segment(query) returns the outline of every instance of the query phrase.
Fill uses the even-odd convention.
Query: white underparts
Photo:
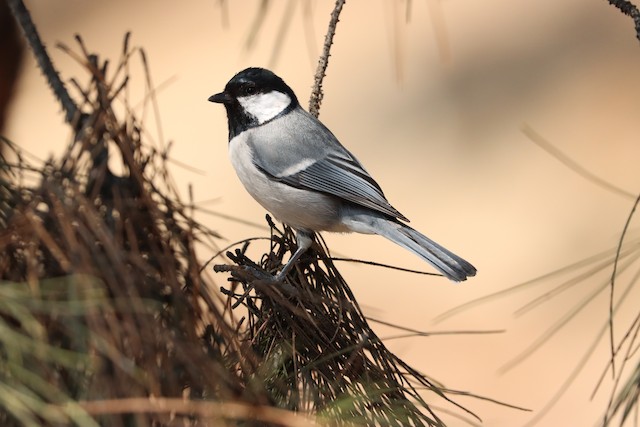
[[[256,118],[256,119],[260,125],[272,119],[279,114],[289,106],[291,102],[291,98],[287,94],[277,91],[273,91],[266,93],[261,93],[244,97],[239,97],[238,100],[245,112]]]

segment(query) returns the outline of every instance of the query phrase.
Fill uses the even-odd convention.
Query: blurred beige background
[[[560,399],[552,397],[584,356],[607,319],[609,290],[605,290],[572,321],[529,358],[505,374],[497,372],[609,277],[610,269],[516,318],[514,310],[559,285],[569,274],[482,305],[436,325],[433,320],[438,314],[468,301],[507,288],[614,246],[634,201],[605,191],[575,174],[532,143],[518,128],[525,122],[591,172],[631,192],[638,191],[640,48],[630,20],[603,1],[426,0],[410,2],[410,20],[405,21],[406,1],[348,1],[344,9],[332,52],[320,117],[380,182],[391,203],[412,220],[412,225],[477,265],[479,276],[457,286],[445,280],[360,265],[338,265],[369,316],[427,331],[507,329],[500,335],[458,335],[389,340],[388,344],[401,358],[453,389],[464,390],[535,410],[529,414],[464,397],[459,399],[492,427],[524,426],[551,400],[556,404],[538,423],[543,426],[594,425],[604,411],[612,383],[609,375],[594,400],[589,399],[608,358],[608,340],[601,341],[580,374]],[[333,1],[274,1],[252,48],[245,46],[261,1],[160,1],[61,1],[27,3],[62,77],[87,81],[80,67],[53,45],[58,41],[74,47],[73,34],[80,33],[91,50],[115,61],[119,56],[125,31],[133,31],[132,43],[146,49],[155,85],[161,85],[158,98],[164,140],[175,142],[171,158],[205,172],[201,175],[174,164],[172,170],[182,195],[192,183],[196,201],[210,201],[202,206],[247,221],[263,223],[264,211],[245,193],[227,159],[227,130],[224,109],[205,100],[220,90],[234,73],[248,66],[267,66],[284,77],[305,106]],[[29,54],[5,135],[41,158],[60,153],[70,136],[59,109]],[[335,254],[426,270],[429,266],[381,237],[356,235],[324,235]],[[266,231],[203,214],[199,218],[226,237],[220,246]],[[131,103],[142,103],[144,75],[135,69]],[[616,325],[616,338],[620,338],[635,310],[627,302]],[[437,40],[445,33],[450,61],[443,61]],[[400,332],[373,325],[383,338]],[[150,117],[145,126],[156,141],[159,136]],[[467,425],[455,418],[445,418],[451,426]],[[284,20],[291,23],[286,33],[280,33]],[[256,243],[255,254],[267,248]],[[638,301],[637,290],[627,301]],[[273,55],[280,36],[279,55]]]

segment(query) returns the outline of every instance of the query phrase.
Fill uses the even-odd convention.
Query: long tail
[[[355,231],[380,235],[392,241],[417,255],[431,264],[450,280],[458,282],[463,281],[477,273],[475,267],[468,262],[407,225],[380,217],[369,217],[365,222],[358,221],[357,226],[353,227]]]

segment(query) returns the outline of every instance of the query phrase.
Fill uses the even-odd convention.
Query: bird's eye
[[[243,91],[245,95],[251,96],[249,95],[254,95],[257,91],[255,86],[251,84],[245,86]]]

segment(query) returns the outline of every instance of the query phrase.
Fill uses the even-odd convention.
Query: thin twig
[[[609,3],[617,8],[624,14],[632,18],[633,19],[636,32],[636,36],[640,41],[640,10],[633,4],[629,1],[625,0],[607,0]]]
[[[324,96],[322,88],[323,79],[325,77],[332,44],[340,14],[346,0],[337,0],[334,9],[332,13],[324,43],[322,55],[320,57],[314,78],[314,84],[309,103],[309,111],[316,119],[319,115],[319,110]]]
[[[615,379],[616,374],[615,367],[616,350],[614,348],[614,327],[613,323],[614,309],[614,300],[615,280],[618,273],[618,266],[620,258],[620,254],[627,231],[631,221],[640,202],[640,195],[638,195],[629,215],[628,216],[622,231],[617,248],[615,259],[613,265],[613,269],[610,281],[609,321],[609,331],[611,359],[612,375]]]
[[[521,129],[522,133],[538,146],[554,157],[570,169],[595,184],[609,191],[630,199],[635,199],[636,195],[612,184],[597,176],[579,164],[557,148],[550,142],[543,137],[530,126],[526,123],[521,125]]]
[[[70,124],[74,121],[78,110],[77,106],[70,96],[51,60],[32,20],[29,12],[21,0],[8,0],[7,3],[10,8],[13,15],[19,25],[33,52],[38,64],[46,78],[50,87],[59,101],[65,113],[65,121]]]
[[[427,272],[419,270],[405,268],[377,262],[357,259],[350,258],[336,257],[331,257],[332,261],[342,261],[354,263],[357,263],[374,266],[386,268],[394,270],[406,272],[423,275],[439,276],[442,277],[440,273]]]
[[[383,325],[407,332],[409,332],[414,336],[424,336],[447,335],[468,335],[491,334],[500,334],[506,332],[505,330],[470,330],[448,331],[422,331],[415,329],[406,327],[378,319],[367,316],[366,319],[371,322],[377,323]]]

